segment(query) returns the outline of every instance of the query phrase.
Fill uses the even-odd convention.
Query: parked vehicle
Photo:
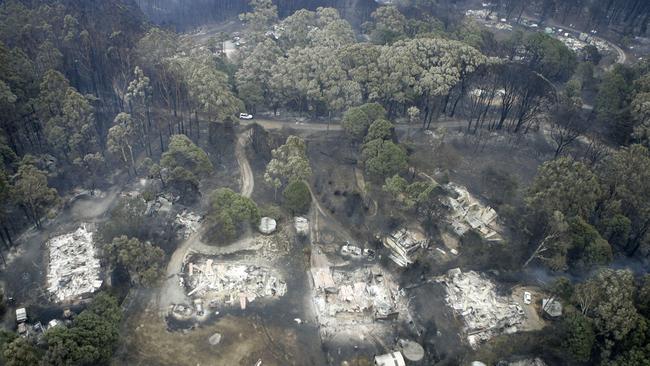
[[[239,119],[249,120],[253,119],[253,115],[246,113],[240,113],[239,115]]]

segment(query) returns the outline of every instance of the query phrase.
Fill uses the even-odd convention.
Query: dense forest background
[[[535,12],[543,20],[555,19],[562,23],[572,22],[586,28],[606,27],[620,34],[631,34],[640,35],[647,34],[650,17],[650,2],[642,0],[624,0],[620,1],[600,0],[577,0],[573,1],[547,0],[524,1],[520,0],[497,0],[492,2],[496,4],[498,9],[503,9],[508,17],[520,17],[526,12]],[[221,0],[135,0],[147,17],[155,23],[172,26],[182,29],[206,23],[224,20],[250,10],[249,5],[244,1]],[[285,17],[302,8],[314,10],[318,7],[332,7],[338,9],[344,17],[355,26],[368,19],[370,14],[380,5],[377,1],[369,0],[278,0],[276,3],[280,17]],[[461,0],[396,0],[394,1],[380,1],[379,3],[390,3],[403,8],[427,6],[439,10],[437,16],[447,17],[443,12],[472,2]]]
[[[136,1],[149,20],[162,25],[167,25],[182,29],[206,23],[220,21],[235,17],[239,14],[250,10],[249,4],[245,1],[218,0],[137,0]],[[374,0],[281,0],[276,2],[279,16],[284,17],[291,15],[297,10],[302,9],[314,10],[318,7],[330,7],[338,9],[344,18],[350,20],[367,19],[371,13],[378,5]]]

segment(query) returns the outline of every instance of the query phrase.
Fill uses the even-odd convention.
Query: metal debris
[[[200,298],[209,303],[211,307],[215,307],[219,304],[227,304],[232,305],[239,303],[242,309],[245,309],[247,302],[252,302],[258,298],[276,298],[284,295],[287,290],[287,285],[275,272],[268,268],[256,265],[242,264],[214,263],[213,259],[205,258],[197,263],[188,263],[185,283],[189,296]]]
[[[537,357],[537,358],[526,359],[510,362],[507,363],[507,366],[546,366],[546,363],[541,359]]]
[[[379,265],[351,270],[341,270],[329,268],[325,261],[312,259],[312,263],[317,263],[318,267],[312,267],[312,274],[314,281],[314,302],[320,325],[321,334],[322,338],[332,338],[347,332],[356,334],[360,333],[360,327],[375,335],[386,329],[383,322],[376,322],[380,320],[396,320],[402,314],[408,314],[405,296],[389,273],[385,273]]]
[[[450,182],[446,187],[457,197],[448,197],[446,204],[452,210],[449,219],[455,233],[461,236],[471,229],[473,229],[480,233],[486,240],[493,241],[503,240],[496,229],[496,225],[497,213],[491,207],[483,205],[482,203],[471,195],[465,187]]]
[[[184,211],[176,215],[175,222],[181,227],[177,232],[181,238],[186,239],[196,232],[197,232],[200,226],[201,217],[197,214],[190,211],[184,210]]]
[[[384,245],[391,250],[390,259],[392,260],[401,267],[405,267],[411,264],[412,262],[411,256],[420,248],[424,248],[428,247],[428,240],[422,232],[414,230],[408,230],[403,228],[396,231],[383,239],[382,241]]]
[[[21,323],[26,321],[27,319],[26,309],[24,308],[19,308],[17,309],[16,310],[16,319],[17,323]]]
[[[49,264],[47,278],[48,290],[56,300],[60,302],[73,299],[94,292],[101,287],[102,283],[100,279],[100,262],[96,255],[96,251],[93,241],[93,233],[87,230],[85,224],[73,232],[52,238],[47,243],[49,250]]]
[[[446,284],[446,302],[458,314],[463,318],[468,341],[471,347],[476,349],[480,343],[488,340],[498,334],[505,332],[517,332],[517,326],[525,320],[523,309],[509,298],[497,295],[494,283],[474,271],[462,272],[458,267],[449,271],[447,275],[439,277],[437,281]]]
[[[302,217],[294,217],[294,224],[296,231],[299,235],[301,235],[305,236],[309,234],[309,222],[306,218]]]
[[[374,364],[377,366],[407,366],[402,355],[399,351],[396,352],[392,352],[387,354],[375,356],[374,359]]]
[[[544,298],[542,301],[542,310],[544,315],[550,318],[557,318],[561,316],[563,311],[562,304],[553,297],[549,298]]]

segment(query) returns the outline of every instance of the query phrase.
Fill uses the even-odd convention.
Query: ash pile
[[[100,272],[101,268],[99,260],[96,255],[96,251],[93,240],[93,233],[83,225],[73,232],[51,238],[46,244],[49,249],[49,262],[47,278],[48,290],[56,301],[61,302],[76,299],[94,292],[101,287]]]
[[[177,233],[181,239],[187,239],[193,234],[198,231],[202,220],[201,216],[193,212],[185,210],[175,216],[175,222],[179,227]]]
[[[449,271],[446,276],[439,277],[437,281],[446,284],[446,303],[463,319],[468,342],[472,348],[476,349],[480,344],[501,333],[513,333],[517,331],[517,326],[525,320],[524,310],[509,297],[497,295],[495,284],[476,272],[472,271],[463,273],[458,267]]]
[[[231,305],[238,303],[245,310],[246,304],[262,298],[277,298],[283,296],[287,290],[287,285],[278,275],[268,268],[256,265],[245,264],[215,263],[213,259],[203,258],[195,262],[190,261],[185,265],[186,272],[184,278],[184,283],[189,297],[200,298],[212,307],[216,307],[222,304]]]
[[[314,302],[317,312],[323,338],[333,338],[344,333],[353,334],[374,334],[381,335],[390,323],[381,321],[396,320],[407,317],[406,299],[399,287],[389,274],[384,272],[378,265],[361,268],[353,270],[340,270],[321,267],[317,271],[311,270],[314,277]]]

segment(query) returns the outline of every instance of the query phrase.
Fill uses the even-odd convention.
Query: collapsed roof
[[[451,211],[449,218],[450,222],[455,233],[461,236],[471,229],[475,230],[481,234],[486,240],[495,241],[503,240],[496,229],[496,220],[498,216],[496,212],[493,208],[484,205],[477,199],[471,195],[465,187],[450,183],[446,187],[457,197],[447,197],[446,204],[450,207]]]
[[[413,230],[409,230],[402,228],[385,237],[382,241],[384,245],[391,250],[390,259],[400,266],[405,267],[412,263],[411,256],[420,248],[424,248],[428,246],[428,240],[422,232]]]

